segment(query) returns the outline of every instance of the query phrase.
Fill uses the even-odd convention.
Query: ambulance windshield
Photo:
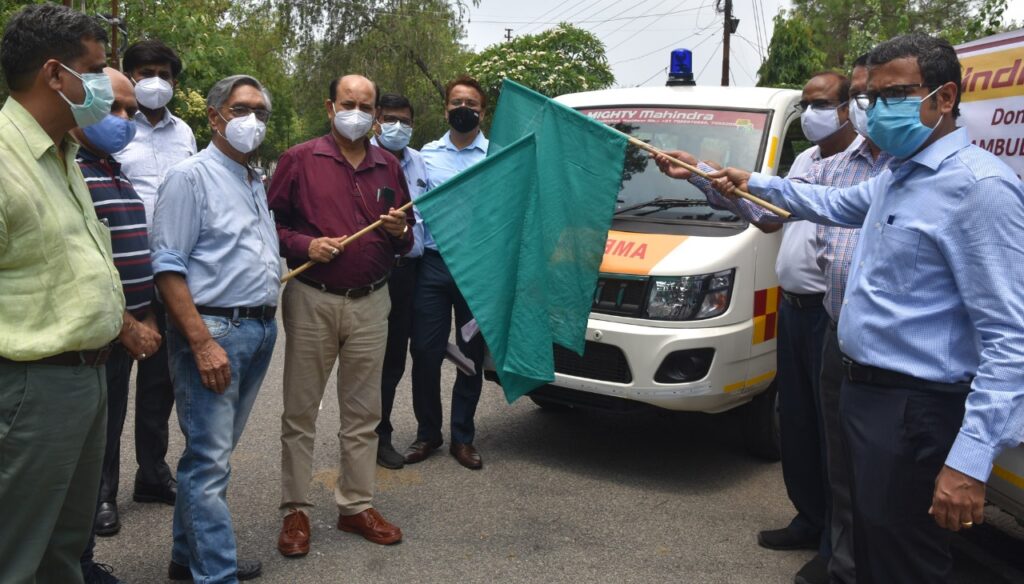
[[[619,106],[606,108],[581,108],[580,112],[663,150],[684,150],[703,160],[713,161],[723,166],[733,166],[750,170],[759,170],[768,119],[768,112],[655,106]],[[622,185],[616,207],[617,218],[663,222],[696,221],[739,223],[740,219],[731,212],[710,207],[700,189],[685,181],[671,179],[662,174],[646,152],[630,145],[627,152]],[[643,205],[658,199],[659,204]],[[666,204],[672,200],[679,204]]]

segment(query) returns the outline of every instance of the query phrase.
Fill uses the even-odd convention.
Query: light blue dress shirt
[[[277,304],[280,275],[279,242],[261,181],[244,166],[230,159],[212,143],[206,149],[170,168],[159,189],[151,237],[153,273],[174,272],[184,274],[195,305],[229,308]]]
[[[410,198],[414,201],[428,189],[426,166],[421,153],[406,146],[399,161],[406,180]],[[413,207],[416,223],[413,228],[413,248],[403,257],[416,258],[423,255],[423,234],[424,228],[422,218],[415,206]],[[374,136],[370,142],[375,145],[380,146],[377,140]]]
[[[461,149],[457,148],[451,141],[450,132],[446,132],[441,138],[424,146],[421,150],[422,157],[426,167],[428,191],[438,186],[454,176],[472,166],[486,157],[489,142],[481,130],[471,144]],[[424,246],[429,249],[437,250],[437,246],[428,228],[424,225],[422,242]],[[422,219],[417,210],[417,222],[421,223]]]
[[[896,163],[870,180],[845,189],[802,184],[754,173],[749,188],[802,218],[825,224],[862,228],[860,241],[855,251],[838,331],[841,350],[854,361],[937,382],[952,383],[973,379],[961,428],[945,464],[983,482],[988,479],[995,456],[1024,439],[1024,238],[1024,189],[1016,175],[995,156],[970,143],[965,129],[956,129],[903,163]]]

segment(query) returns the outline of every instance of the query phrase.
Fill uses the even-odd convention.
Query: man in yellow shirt
[[[69,130],[99,122],[109,113],[113,96],[110,80],[104,73],[107,34],[92,18],[55,4],[29,6],[11,18],[0,42],[0,61],[11,95],[0,112],[0,466],[0,513],[5,527],[0,531],[0,583],[82,583],[79,558],[91,531],[103,455],[106,418],[105,362],[111,341],[119,335],[125,304],[119,277],[113,263],[109,230],[97,219],[86,183],[74,159],[79,145],[67,135]]]

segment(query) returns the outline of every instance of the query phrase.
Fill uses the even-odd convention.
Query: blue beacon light
[[[668,79],[666,83],[667,86],[695,86],[692,65],[692,52],[687,49],[674,49],[671,54],[669,73]]]

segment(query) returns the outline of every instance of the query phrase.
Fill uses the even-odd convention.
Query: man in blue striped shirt
[[[100,480],[99,502],[92,535],[81,560],[85,582],[117,582],[115,578],[92,560],[96,535],[107,536],[115,534],[120,527],[116,503],[120,460],[120,437],[126,416],[132,360],[144,360],[156,353],[162,341],[150,305],[153,293],[153,278],[143,203],[128,180],[121,173],[120,166],[110,154],[122,149],[134,135],[133,117],[137,107],[131,84],[123,74],[109,67],[104,72],[111,78],[114,100],[110,114],[101,122],[83,129],[75,127],[70,134],[82,144],[76,160],[85,179],[98,217],[110,228],[114,262],[122,283],[126,300],[124,323],[106,364],[106,377],[108,390],[106,443]]]
[[[851,458],[857,578],[861,582],[945,582],[952,568],[948,533],[982,522],[986,483],[996,455],[1024,439],[1024,327],[1024,189],[1015,174],[995,156],[971,144],[965,129],[955,127],[961,84],[961,66],[949,42],[921,35],[905,35],[879,45],[868,55],[868,130],[873,141],[898,159],[890,168],[864,183],[846,189],[800,184],[728,168],[717,175],[716,186],[726,191],[736,184],[817,223],[863,228],[853,259],[837,336],[846,371],[840,401],[843,430]]]

